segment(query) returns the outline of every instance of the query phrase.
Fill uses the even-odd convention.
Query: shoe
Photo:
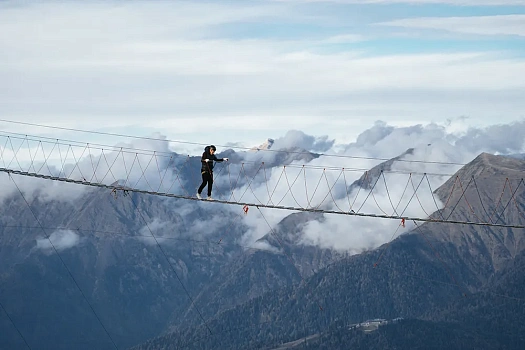
[[[214,200],[211,196],[206,198],[208,199],[207,200],[211,201]]]
[[[196,196],[198,199],[202,199],[201,195],[198,193],[197,192]]]

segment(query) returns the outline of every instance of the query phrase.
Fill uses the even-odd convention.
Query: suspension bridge
[[[421,173],[395,170],[390,167],[369,169],[349,168],[292,163],[285,165],[258,160],[249,154],[243,158],[237,156],[238,162],[226,162],[215,175],[215,183],[219,185],[220,197],[213,199],[213,203],[251,207],[398,220],[514,228],[525,228],[525,225],[502,222],[503,213],[513,205],[522,215],[516,194],[523,184],[523,178],[515,179],[518,183],[512,189],[509,178],[505,181],[499,198],[485,198],[486,205],[481,201],[482,208],[493,207],[492,215],[486,220],[472,210],[476,220],[459,220],[451,219],[459,201],[463,201],[472,209],[466,194],[472,180],[464,187],[460,177],[456,174],[454,185],[443,207],[439,207],[430,179],[437,176],[445,178],[455,175],[439,173]],[[131,192],[201,202],[195,195],[196,182],[192,172],[197,174],[196,164],[200,164],[200,157],[183,156],[173,152],[104,145],[3,132],[0,135],[0,171],[10,176],[14,175],[108,189],[113,192]],[[358,186],[353,186],[348,179],[348,173],[363,172]],[[393,188],[400,187],[400,178],[405,183],[403,192],[398,198],[392,198]],[[427,215],[413,216],[405,214],[411,206],[419,206],[421,212]],[[424,207],[421,197],[431,198],[432,208]],[[427,213],[440,213],[445,207],[452,208],[448,215],[432,215]],[[396,177],[395,183],[388,184],[387,175]],[[450,199],[459,195],[457,202],[452,204]],[[479,193],[478,184],[474,181],[475,190]],[[387,212],[386,206],[391,207],[391,213]],[[364,211],[363,207],[376,210]],[[506,192],[507,196],[504,203],[503,196]],[[273,181],[268,181],[271,173]]]

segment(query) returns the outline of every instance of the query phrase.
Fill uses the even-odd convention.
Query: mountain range
[[[79,199],[70,202],[34,196],[29,200],[18,193],[5,198],[0,208],[0,304],[0,349],[24,349],[24,340],[33,349],[125,349],[273,349],[310,348],[314,349],[381,348],[521,349],[525,344],[524,308],[525,296],[524,287],[525,243],[523,229],[432,222],[412,223],[411,229],[389,242],[375,248],[353,253],[302,243],[305,227],[312,222],[323,222],[329,214],[302,212],[288,214],[274,226],[268,225],[255,245],[244,246],[239,239],[250,229],[240,213],[229,210],[220,204],[202,203],[129,192],[115,195],[105,189],[90,189]],[[520,180],[525,168],[525,160],[482,153],[433,192],[446,206],[430,214],[430,218],[523,225],[525,212],[524,189],[513,182],[514,197],[502,196],[501,191],[507,181]],[[290,164],[294,161],[310,162],[320,155],[295,151],[281,153],[266,165],[270,168]],[[396,158],[375,167],[348,187],[368,189],[381,172],[390,170]],[[191,157],[189,167],[180,173],[182,180],[191,181],[200,157]],[[374,330],[366,332],[354,325],[376,319],[389,320]],[[242,155],[228,149],[222,154],[233,162]],[[358,229],[348,217],[348,235]],[[225,194],[229,189],[218,184],[214,193]],[[56,245],[51,246],[45,236],[51,236]]]

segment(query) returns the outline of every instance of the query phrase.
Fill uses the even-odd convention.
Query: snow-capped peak
[[[257,147],[253,147],[250,149],[251,151],[266,150],[270,149],[273,145],[274,143],[274,139],[268,138],[266,141],[259,146]]]

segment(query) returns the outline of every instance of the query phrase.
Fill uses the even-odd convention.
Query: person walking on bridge
[[[219,162],[228,161],[228,158],[218,158],[215,156],[216,148],[213,144],[209,146],[206,146],[201,158],[201,167],[202,183],[198,189],[197,194],[197,199],[202,199],[201,194],[203,190],[206,185],[208,186],[207,191],[207,200],[213,200],[212,196],[213,178],[213,173],[214,161]]]

